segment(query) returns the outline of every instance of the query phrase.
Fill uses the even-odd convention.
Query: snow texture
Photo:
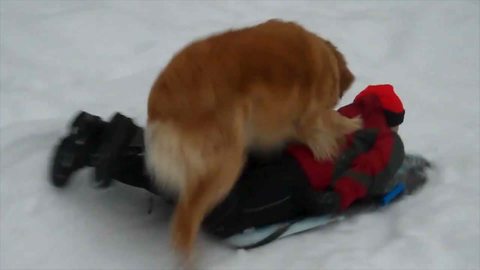
[[[439,166],[424,189],[384,211],[359,216],[323,230],[311,232],[285,239],[255,250],[235,251],[202,235],[199,244],[201,267],[207,269],[479,269],[480,239],[480,183],[479,8],[479,1],[337,1],[291,1],[177,1],[12,1],[0,0],[1,103],[0,110],[1,269],[172,269],[176,263],[169,246],[169,211],[159,199],[151,215],[147,214],[149,194],[120,185],[106,190],[96,190],[90,185],[91,170],[83,170],[76,174],[70,186],[60,191],[48,184],[47,169],[52,147],[64,133],[69,120],[80,108],[108,119],[116,110],[125,113],[143,125],[146,118],[146,99],[153,80],[174,53],[191,40],[230,28],[252,25],[274,17],[297,21],[309,29],[333,41],[345,55],[358,79],[342,102],[347,103],[368,84],[393,83],[406,106],[406,120],[400,131],[409,152],[422,153]]]

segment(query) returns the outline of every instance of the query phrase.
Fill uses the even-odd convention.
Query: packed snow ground
[[[152,215],[147,214],[148,193],[119,185],[100,192],[87,183],[92,171],[80,171],[67,189],[57,190],[48,184],[47,171],[51,148],[64,131],[68,121],[80,109],[108,118],[116,111],[121,111],[143,124],[146,117],[146,100],[151,83],[175,51],[193,39],[229,28],[251,25],[274,17],[297,21],[337,44],[346,56],[358,79],[342,103],[348,102],[366,85],[374,83],[393,83],[405,102],[406,120],[400,132],[409,152],[422,153],[436,163],[438,170],[431,174],[431,180],[423,190],[385,211],[362,215],[326,229],[289,238],[256,250],[235,252],[202,236],[201,242],[201,267],[207,269],[479,269],[480,239],[480,180],[479,11],[479,1],[400,1],[396,2],[362,1],[259,2],[255,1],[168,2],[142,1],[12,1],[0,0],[0,23],[1,102],[0,111],[0,199],[1,205],[0,232],[0,269],[171,269],[175,263],[168,245],[169,212],[159,200]]]

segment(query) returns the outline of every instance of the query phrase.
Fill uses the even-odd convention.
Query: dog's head
[[[326,44],[327,44],[334,54],[337,62],[339,73],[339,93],[340,99],[350,87],[354,81],[355,77],[348,67],[345,58],[341,52],[330,42],[326,40]]]

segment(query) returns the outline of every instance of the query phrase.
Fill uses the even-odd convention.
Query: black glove
[[[397,172],[394,177],[395,183],[404,183],[407,195],[408,194],[412,193],[420,187],[424,185],[427,180],[427,171],[433,167],[433,164],[428,160],[422,156],[419,155],[407,154],[401,167]]]

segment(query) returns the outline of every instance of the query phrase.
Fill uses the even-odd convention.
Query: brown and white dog
[[[327,158],[335,156],[345,134],[353,132],[361,127],[361,119],[348,119],[333,110],[342,95],[350,86],[354,79],[343,56],[332,44],[295,23],[271,20],[255,26],[221,33],[193,42],[176,54],[159,76],[152,87],[148,102],[148,121],[146,131],[146,159],[157,183],[178,193],[178,202],[173,216],[172,231],[173,245],[179,254],[189,257],[202,222],[207,213],[226,196],[235,183],[244,164],[245,153],[251,149],[272,149],[292,140],[307,144],[318,158]]]

